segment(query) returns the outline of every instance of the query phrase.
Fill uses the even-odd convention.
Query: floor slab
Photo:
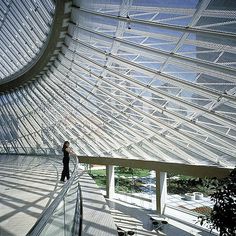
[[[35,156],[14,156],[0,155],[0,210],[0,236],[24,236],[34,224],[42,212],[56,196],[62,187],[59,183],[59,177],[62,167],[61,161],[53,161],[48,158],[44,158]]]

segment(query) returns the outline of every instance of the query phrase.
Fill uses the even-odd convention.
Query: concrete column
[[[114,166],[112,165],[107,165],[106,168],[106,196],[111,199],[111,197],[112,199],[115,193],[115,175]]]
[[[162,172],[156,171],[156,209],[158,214],[164,214],[164,210],[167,196],[167,174],[166,172]]]

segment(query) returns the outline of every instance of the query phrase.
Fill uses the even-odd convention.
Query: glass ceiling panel
[[[64,140],[69,140],[76,152],[80,155],[134,158],[168,162],[209,165],[232,166],[236,165],[236,26],[236,9],[234,1],[209,0],[205,1],[149,0],[100,0],[75,0],[72,5],[71,20],[61,49],[51,61],[51,65],[36,77],[34,82],[0,95],[0,151],[5,153],[18,152],[54,153],[59,150]],[[19,4],[2,1],[0,5],[0,34],[1,38],[0,51],[0,78],[4,79],[29,65],[33,58],[37,57],[49,35],[55,8],[53,1],[27,0]]]
[[[0,36],[1,40],[0,47],[0,66],[1,70],[0,77],[0,84],[15,75],[23,74],[36,59],[43,47],[49,35],[55,9],[55,5],[54,1],[50,0],[41,1],[37,0],[27,0],[23,1],[0,1]]]

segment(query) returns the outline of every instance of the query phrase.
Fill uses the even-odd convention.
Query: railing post
[[[114,166],[112,165],[107,165],[106,168],[106,196],[109,198],[113,198],[113,197],[115,193],[115,175]]]
[[[156,209],[158,214],[164,214],[165,204],[166,204],[167,192],[167,173],[165,172],[156,171]]]

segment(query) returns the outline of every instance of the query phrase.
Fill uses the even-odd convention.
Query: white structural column
[[[113,198],[115,191],[115,175],[114,166],[112,165],[107,165],[106,168],[106,196],[109,198]]]
[[[165,172],[156,171],[156,209],[158,213],[159,214],[163,214],[164,212],[165,205],[167,196],[167,173]]]

